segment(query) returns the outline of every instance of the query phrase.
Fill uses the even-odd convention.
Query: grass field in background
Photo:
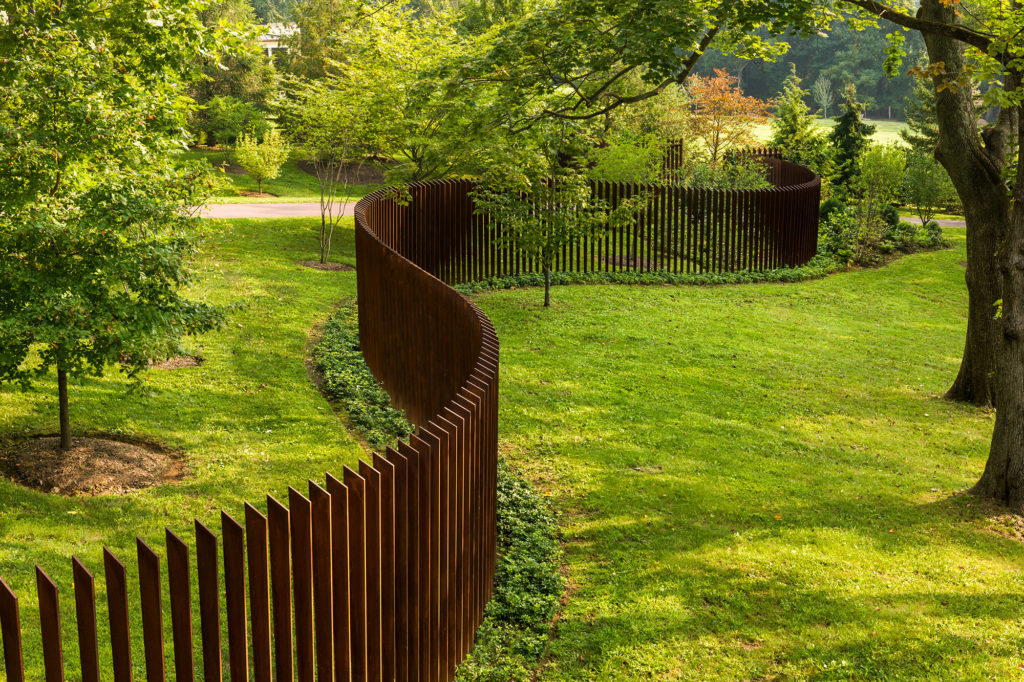
[[[868,124],[876,126],[876,130],[872,137],[874,141],[881,144],[895,143],[902,144],[900,132],[908,127],[903,121],[874,120],[865,120]],[[765,142],[771,137],[772,133],[770,124],[762,124],[755,127],[755,135],[760,141]],[[825,119],[817,118],[814,123],[820,128],[828,130],[834,127],[837,122],[833,119]]]
[[[223,185],[216,195],[212,203],[282,203],[315,202],[320,200],[320,188],[316,177],[302,170],[298,164],[301,156],[294,152],[282,168],[279,178],[264,181],[263,186],[264,193],[276,195],[271,197],[245,197],[242,192],[257,192],[258,184],[248,175],[241,175],[224,172],[219,174],[223,181]],[[207,158],[213,165],[217,166],[226,161],[233,162],[233,152],[228,149],[215,150],[209,149],[193,149],[180,154],[184,158]],[[356,200],[377,189],[378,185],[351,185],[343,197],[347,201]]]

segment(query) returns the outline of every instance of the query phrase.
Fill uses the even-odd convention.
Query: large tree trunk
[[[67,373],[62,369],[58,368],[57,374],[58,378],[59,421],[60,427],[59,450],[66,451],[70,449],[72,444],[69,411],[69,407],[67,383]]]
[[[971,490],[974,494],[1002,502],[1019,514],[1024,514],[1024,179],[1017,177],[1013,191],[1012,204],[1006,231],[998,249],[999,274],[1001,285],[1001,313],[999,321],[1000,333],[998,343],[997,368],[996,418],[989,456],[983,476]],[[1014,115],[1017,141],[1018,169],[1024,169],[1024,136],[1024,116],[1019,106]],[[1016,72],[1011,75],[1008,85],[1020,87],[1024,74]]]
[[[947,395],[951,399],[991,406],[996,402],[996,358],[1000,332],[995,306],[1001,295],[995,255],[1010,219],[1010,202],[1006,191],[1003,173],[1006,161],[1007,130],[1005,125],[989,131],[985,140],[979,133],[972,87],[958,83],[964,72],[964,48],[962,43],[948,37],[925,33],[924,37],[930,61],[937,71],[934,76],[939,136],[936,158],[946,169],[964,206],[967,229],[967,261],[966,280],[969,298],[967,335],[960,370]],[[923,0],[919,14],[924,18],[948,24],[958,23],[955,7],[940,0]]]

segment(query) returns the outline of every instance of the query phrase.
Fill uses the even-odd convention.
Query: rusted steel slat
[[[366,491],[366,482],[364,478],[349,468],[343,467],[343,480],[348,490],[349,514],[349,557],[351,645],[352,677],[358,682],[368,680],[367,642],[366,545],[365,505]]]
[[[79,653],[82,682],[99,682],[99,662],[97,624],[95,597],[95,582],[92,574],[77,557],[73,556],[72,563],[76,609],[76,619],[78,630]]]
[[[273,615],[274,653],[276,680],[293,680],[292,615],[290,555],[290,514],[287,508],[273,497],[267,496],[269,553]]]
[[[169,529],[165,529],[165,545],[167,550],[168,582],[171,611],[171,628],[173,635],[173,651],[175,678],[178,682],[193,681],[194,675],[191,582],[189,566],[189,551],[187,545]]]
[[[231,680],[248,680],[248,626],[246,612],[244,553],[244,530],[238,522],[225,512],[221,512],[221,517],[224,564],[224,579],[225,609],[228,632],[228,650],[229,672]]]
[[[312,561],[310,505],[309,500],[293,488],[289,487],[289,499],[292,564],[292,581],[295,627],[296,675],[298,682],[314,682],[314,634],[312,594]]]
[[[200,624],[203,660],[204,681],[220,682],[223,676],[222,663],[220,612],[218,577],[218,554],[216,536],[203,524],[196,519],[195,523],[198,585],[200,606]]]
[[[252,668],[255,682],[271,682],[272,672],[268,546],[268,531],[267,518],[252,505],[247,502],[244,507],[246,541],[246,552],[249,586],[250,617],[252,628]]]
[[[381,512],[380,531],[381,553],[381,570],[382,656],[383,660],[382,673],[383,679],[390,681],[396,679],[396,620],[396,514],[395,485],[396,467],[391,461],[375,453],[373,459],[373,468],[380,472],[380,504]]]
[[[24,669],[18,598],[7,584],[0,578],[0,635],[3,639],[3,645],[5,669],[9,682],[24,682]]]
[[[333,628],[332,547],[332,499],[328,492],[312,481],[307,481],[311,508],[313,572],[313,593],[315,608],[316,663],[317,677],[322,680],[330,680],[333,676],[333,657],[334,639]]]
[[[46,682],[63,682],[64,678],[61,623],[60,619],[59,596],[57,586],[41,568],[36,564],[35,569],[40,617],[40,624],[45,678]]]
[[[136,538],[141,605],[145,664],[147,682],[162,682],[165,678],[162,613],[159,560],[157,555],[142,539]]]
[[[348,682],[351,678],[351,649],[349,604],[350,600],[349,565],[349,519],[348,512],[349,504],[347,487],[330,473],[326,477],[326,488],[331,497],[332,571],[334,658],[335,682]]]

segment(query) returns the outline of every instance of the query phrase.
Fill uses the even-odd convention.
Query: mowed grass
[[[879,120],[866,120],[865,122],[876,127],[876,131],[872,136],[873,141],[880,144],[902,144],[901,131],[907,129],[907,124],[901,121]],[[755,136],[762,142],[766,142],[772,135],[771,125],[763,124],[755,127]],[[832,118],[827,119],[815,118],[815,125],[827,132],[836,125],[836,120]]]
[[[305,495],[307,477],[321,482],[325,471],[340,473],[342,465],[353,465],[362,451],[308,377],[304,364],[311,328],[328,317],[337,304],[355,297],[355,272],[323,272],[302,267],[294,261],[316,258],[315,219],[287,219],[204,224],[208,234],[197,270],[200,280],[191,297],[241,306],[231,312],[227,328],[190,341],[191,348],[206,360],[199,368],[148,372],[141,392],[128,393],[130,385],[114,370],[104,377],[71,384],[72,423],[78,433],[116,434],[157,442],[181,454],[190,472],[185,481],[121,496],[63,498],[29,490],[0,477],[0,576],[21,596],[29,679],[42,679],[33,564],[41,564],[60,585],[64,632],[75,635],[70,556],[76,553],[97,576],[97,589],[102,588],[102,546],[107,545],[128,565],[131,601],[137,604],[134,536],[139,535],[164,557],[163,532],[165,525],[193,544],[192,518],[198,518],[220,535],[219,508],[242,520],[243,501],[251,501],[264,512],[267,493],[284,502],[292,485]],[[8,385],[0,389],[0,436],[7,443],[19,437],[57,431],[55,379],[48,375],[28,394]],[[332,260],[354,264],[353,232],[350,219],[336,237]],[[68,638],[64,655],[71,668],[77,668],[77,645]],[[105,595],[98,594],[101,639],[106,642]],[[133,607],[132,631],[138,645],[142,626]],[[141,647],[135,650],[136,679],[143,679]],[[99,647],[106,671],[110,669],[109,646]]]
[[[294,151],[282,168],[279,178],[264,180],[262,192],[275,195],[271,197],[259,197],[245,196],[243,192],[254,193],[258,192],[258,183],[250,176],[223,172],[218,174],[222,180],[222,185],[216,193],[213,203],[283,203],[316,202],[320,201],[320,187],[316,177],[300,168],[298,164],[302,155]],[[229,149],[193,149],[179,153],[183,159],[205,158],[216,167],[225,162],[234,163],[234,152]],[[351,185],[344,192],[344,197],[339,195],[338,200],[354,201],[377,189],[378,185]]]
[[[957,248],[906,257],[881,269],[854,271],[800,284],[687,287],[582,286],[554,288],[552,309],[541,308],[541,290],[498,291],[475,297],[501,336],[501,449],[512,464],[540,486],[561,515],[570,591],[538,680],[1024,680],[1024,545],[1009,536],[1000,513],[962,493],[983,470],[993,413],[945,401],[940,397],[956,373],[965,330],[964,231],[948,230]]]

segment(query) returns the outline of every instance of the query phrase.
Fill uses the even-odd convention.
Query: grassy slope
[[[296,266],[294,260],[314,258],[317,238],[309,219],[237,221],[217,227],[207,222],[211,235],[200,268],[201,283],[194,295],[223,303],[242,302],[245,307],[232,313],[229,327],[196,340],[195,349],[207,359],[200,368],[148,373],[145,396],[126,393],[127,385],[116,372],[71,387],[72,418],[79,431],[117,432],[158,441],[183,453],[193,475],[184,483],[159,487],[123,497],[67,499],[28,491],[0,478],[0,575],[21,595],[28,633],[26,656],[32,666],[41,663],[34,610],[33,562],[43,564],[62,588],[65,632],[74,632],[69,554],[76,553],[102,577],[101,545],[109,545],[128,565],[133,587],[136,583],[134,535],[139,534],[163,555],[163,526],[191,539],[190,519],[197,516],[219,533],[217,510],[222,507],[241,520],[242,502],[249,499],[262,509],[267,492],[284,501],[290,484],[304,492],[306,477],[321,480],[326,469],[339,473],[343,464],[351,465],[362,452],[308,378],[303,362],[310,328],[327,317],[340,300],[355,297],[355,272],[329,273]],[[55,380],[47,376],[33,393],[24,394],[12,387],[0,388],[0,435],[56,431]],[[351,221],[335,240],[335,259],[354,264]],[[69,664],[77,660],[77,649],[69,641],[64,650]],[[132,634],[141,635],[141,624],[135,622]],[[136,651],[135,664],[142,665],[141,649]],[[43,678],[36,667],[28,679]],[[99,595],[100,608],[105,612],[105,598]],[[109,657],[109,648],[100,647],[101,655]]]
[[[957,249],[911,256],[880,270],[852,272],[801,284],[705,288],[584,286],[555,288],[553,309],[542,310],[540,290],[498,291],[476,297],[502,337],[502,449],[551,495],[562,515],[571,593],[541,680],[680,679],[1022,679],[1024,545],[997,535],[981,504],[952,492],[970,486],[983,468],[993,415],[940,399],[957,368],[964,326],[963,232],[952,231]]]
[[[314,202],[319,201],[320,193],[317,178],[298,167],[299,155],[294,153],[282,168],[279,178],[263,181],[263,191],[277,196],[266,198],[254,198],[240,195],[240,191],[256,192],[258,188],[257,183],[249,175],[221,174],[227,181],[222,190],[217,193],[213,203],[277,203]],[[183,158],[207,158],[212,165],[233,160],[232,152],[228,150],[218,150],[196,149],[181,153]],[[352,185],[346,193],[346,200],[353,201],[376,189],[378,186],[360,185]]]
[[[867,120],[869,124],[876,126],[876,131],[872,138],[875,142],[884,144],[891,143],[903,143],[899,132],[907,127],[903,121],[873,120]],[[772,133],[770,125],[764,124],[756,127],[755,136],[762,141],[768,140]],[[817,118],[815,122],[817,126],[827,130],[835,126],[835,120]]]

